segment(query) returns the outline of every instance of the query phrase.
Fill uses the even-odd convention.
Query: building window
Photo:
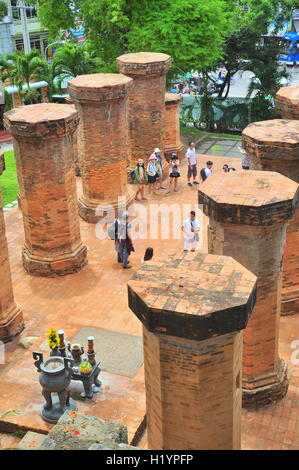
[[[34,49],[41,50],[42,46],[41,44],[41,40],[39,36],[30,36],[30,43],[31,49]]]
[[[15,42],[15,47],[17,51],[24,50],[24,46],[23,39],[16,39]]]
[[[18,0],[11,0],[12,14],[13,19],[17,21],[19,21],[21,18],[20,14],[20,10],[17,6]],[[26,9],[26,13],[27,19],[32,19],[37,17],[37,12],[35,8],[33,7],[29,9]]]

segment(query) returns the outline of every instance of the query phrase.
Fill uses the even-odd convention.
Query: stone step
[[[91,450],[116,449],[120,450],[133,449],[128,443],[126,426],[115,421],[108,421],[89,415],[79,414],[73,411],[66,411],[61,417],[58,422],[51,430],[45,438],[40,446],[40,450],[88,450],[92,445],[97,444]]]
[[[42,434],[30,431],[28,431],[22,439],[19,444],[18,447],[19,450],[39,450],[43,442],[47,437],[47,435]]]

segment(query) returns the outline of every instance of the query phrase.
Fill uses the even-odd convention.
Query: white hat
[[[154,153],[157,153],[162,151],[158,148],[155,148]]]

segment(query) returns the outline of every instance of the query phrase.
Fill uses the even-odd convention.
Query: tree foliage
[[[59,2],[55,0],[38,0],[38,13],[41,21],[49,30],[53,38],[59,37],[61,31],[75,27],[77,19],[82,18],[84,27],[90,46],[105,63],[107,69],[115,68],[115,58],[126,52],[134,52],[145,50],[168,53],[172,56],[177,70],[187,71],[191,68],[200,69],[210,66],[221,57],[223,43],[230,26],[230,14],[225,0],[214,0],[210,2],[203,0],[160,0],[156,2],[149,0],[66,0]]]

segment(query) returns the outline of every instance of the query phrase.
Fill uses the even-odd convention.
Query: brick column
[[[8,251],[3,210],[2,197],[2,191],[0,187],[0,341],[5,342],[9,341],[23,330],[24,326],[22,312],[15,303],[11,275]]]
[[[118,197],[126,197],[128,205],[132,200],[134,195],[128,195],[126,166],[128,149],[126,107],[128,91],[132,84],[133,80],[120,74],[91,74],[76,77],[68,83],[70,94],[80,115],[81,125],[78,138],[84,142],[80,144],[83,193],[79,200],[79,214],[85,221],[93,223],[99,220],[96,210],[98,206],[110,205],[117,208]]]
[[[80,143],[79,140],[79,134],[80,136],[82,135],[78,133],[81,126],[81,121],[79,121],[79,124],[73,135],[73,156],[75,167],[75,172],[76,176],[81,176],[81,162],[80,158],[81,154],[81,152],[79,156],[79,151],[78,147],[79,147],[81,141],[81,136],[80,138]],[[73,109],[76,109],[73,100],[69,97],[65,98],[65,103],[73,107]]]
[[[130,151],[128,161],[129,167],[133,168],[139,158],[146,159],[153,152],[154,148],[159,147],[163,152],[164,148],[165,103],[166,78],[171,62],[171,57],[165,54],[160,53],[141,52],[122,55],[116,59],[119,71],[134,79],[133,87],[130,93],[128,106],[129,136],[130,141],[129,150]]]
[[[299,120],[299,84],[294,86],[282,87],[277,93],[275,103],[276,103],[276,107],[279,111],[283,119],[292,119]]]
[[[164,152],[165,158],[169,161],[172,153],[175,152],[178,156],[181,161],[185,155],[185,148],[184,144],[181,140],[180,133],[180,125],[179,106],[182,99],[181,94],[167,93],[165,95],[165,148]]]
[[[23,249],[23,264],[29,274],[50,277],[72,273],[81,269],[86,263],[87,250],[81,241],[77,204],[76,185],[72,149],[72,140],[73,134],[78,124],[78,113],[69,105],[44,103],[25,106],[7,112],[4,116],[4,123],[12,134],[20,188],[21,204],[25,234],[25,243]]]
[[[243,132],[243,145],[250,157],[250,165],[251,169],[276,171],[299,183],[299,121],[291,120],[270,120],[250,124]],[[292,219],[288,224],[287,232],[286,245],[284,257],[281,314],[284,315],[299,313],[299,203]]]
[[[128,285],[129,306],[143,324],[148,445],[150,449],[188,449],[192,450],[215,449],[240,449],[242,357],[242,331],[246,326],[255,301],[256,293],[256,277],[233,259],[227,257],[196,253],[180,253],[152,261],[138,270]]]
[[[204,213],[209,216],[208,241],[209,252],[231,256],[252,272],[258,277],[257,301],[244,336],[243,387],[243,407],[257,407],[269,404],[283,397],[287,391],[287,366],[278,355],[278,347],[280,310],[281,272],[287,221],[291,216],[299,194],[298,185],[280,174],[273,172],[242,171],[229,174],[229,178],[225,178],[221,175],[215,175],[204,183],[199,191],[199,203],[203,205]]]

